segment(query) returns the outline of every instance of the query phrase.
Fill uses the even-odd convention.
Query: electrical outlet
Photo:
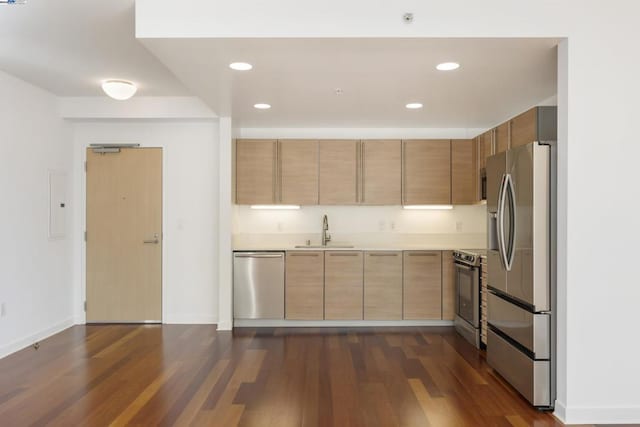
[[[390,224],[390,228],[391,230],[395,230],[396,228],[395,221],[391,221]]]
[[[282,222],[278,222],[277,225],[277,230],[279,231],[283,231],[283,226]]]
[[[378,224],[379,228],[379,231],[384,231],[385,229],[385,225],[386,225],[384,220],[380,220]]]
[[[455,225],[456,232],[458,232],[462,231],[463,226],[463,222],[461,221],[457,221]]]
[[[4,302],[3,302],[1,303],[0,304],[0,317],[4,317],[6,314],[6,307]]]

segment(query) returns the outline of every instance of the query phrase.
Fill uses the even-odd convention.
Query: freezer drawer
[[[284,262],[284,252],[236,252],[234,256],[233,284],[234,288],[234,319],[284,319],[285,279]]]
[[[550,355],[550,314],[534,314],[510,302],[491,292],[488,294],[488,323],[501,331],[530,351],[534,359],[549,359]]]
[[[551,388],[550,361],[535,361],[531,359],[493,331],[489,329],[487,347],[487,360],[490,366],[503,377],[534,406],[543,407],[548,407],[552,404],[550,396]]]

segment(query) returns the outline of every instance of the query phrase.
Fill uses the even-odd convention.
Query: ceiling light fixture
[[[409,210],[449,210],[453,209],[453,205],[405,205],[402,209]]]
[[[301,206],[297,205],[251,205],[250,208],[256,210],[299,210]]]
[[[421,103],[417,103],[418,102],[414,103],[410,103],[406,104],[406,108],[409,109],[419,109],[423,108],[423,104]]]
[[[272,108],[270,104],[262,103],[256,103],[255,105],[254,103],[254,108],[258,109],[262,109],[264,110]]]
[[[106,95],[114,99],[119,100],[126,100],[134,96],[137,91],[137,88],[135,84],[131,82],[123,80],[107,80],[102,83],[102,88]]]
[[[230,68],[237,71],[247,71],[252,69],[254,67],[250,64],[245,62],[234,62],[229,64],[229,68]]]
[[[445,63],[441,63],[436,66],[436,69],[440,71],[450,71],[458,69],[460,66],[460,64],[455,62],[443,62]]]

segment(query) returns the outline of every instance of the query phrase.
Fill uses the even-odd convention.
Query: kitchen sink
[[[326,246],[318,245],[296,245],[295,248],[300,248],[319,249],[343,249],[354,248],[354,246],[352,245],[335,245],[331,244]]]

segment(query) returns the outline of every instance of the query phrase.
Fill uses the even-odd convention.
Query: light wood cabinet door
[[[368,205],[401,205],[401,141],[397,140],[364,140],[361,145],[361,198],[360,203]]]
[[[271,204],[276,203],[276,160],[277,140],[236,140],[236,203],[249,205],[252,204]]]
[[[537,118],[538,108],[535,107],[517,116],[511,120],[511,148],[528,144],[537,140]]]
[[[440,251],[405,251],[403,255],[404,259],[403,264],[403,318],[409,320],[432,319],[442,319],[442,255]]]
[[[362,320],[363,316],[363,253],[359,251],[325,251],[325,320]]]
[[[314,205],[318,204],[318,140],[281,140],[278,143],[278,150],[279,170],[278,176],[279,198],[278,202],[282,204],[307,205]]]
[[[324,316],[324,251],[292,251],[286,253],[285,274],[285,318],[291,320],[322,320]]]
[[[324,205],[352,205],[359,203],[357,186],[359,185],[358,172],[358,162],[359,146],[360,142],[356,140],[323,140],[319,142],[320,169],[319,174],[319,204]]]
[[[404,140],[403,145],[403,204],[408,205],[433,204],[451,204],[451,140]]]
[[[493,141],[494,133],[493,129],[486,132],[481,135],[481,145],[482,149],[481,154],[481,169],[486,168],[486,162],[487,158],[495,154],[494,149],[494,145]]]
[[[455,273],[453,257],[453,251],[443,251],[442,254],[442,320],[454,320],[455,316],[455,296],[456,292],[455,285]]]
[[[402,252],[396,251],[373,251],[371,252],[365,252],[364,269],[364,320],[402,320]]]
[[[477,146],[473,140],[451,140],[451,203],[455,205],[472,204],[479,202],[477,159]]]
[[[506,151],[510,148],[511,144],[510,137],[510,130],[511,124],[509,120],[495,128],[495,152],[498,153]]]

